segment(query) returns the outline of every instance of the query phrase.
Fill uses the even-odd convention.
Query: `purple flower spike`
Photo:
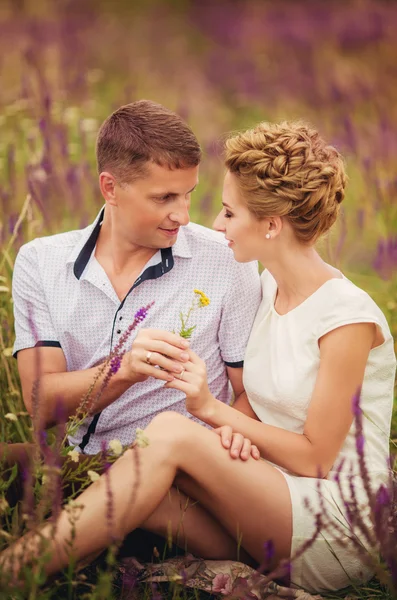
[[[111,360],[110,364],[110,368],[112,375],[115,375],[118,371],[120,368],[122,360],[122,356],[118,355],[115,355]]]
[[[356,439],[356,448],[358,453],[362,456],[364,452],[364,448],[365,442],[364,437],[361,433]]]
[[[265,561],[269,564],[274,556],[275,548],[274,549],[274,544],[272,540],[267,540],[264,544],[265,557]]]
[[[361,388],[359,388],[357,392],[354,395],[352,399],[352,407],[353,413],[356,417],[361,415],[362,411],[360,405],[360,400]]]
[[[162,600],[162,596],[161,594],[158,590],[157,585],[153,583],[152,586],[152,600]]]
[[[388,490],[386,486],[382,485],[381,485],[376,494],[376,508],[380,509],[381,507],[385,506],[389,506],[390,500],[390,495]]]

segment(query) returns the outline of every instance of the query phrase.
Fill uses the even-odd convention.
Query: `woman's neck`
[[[274,278],[277,284],[277,304],[284,313],[297,306],[313,293],[329,279],[342,277],[340,271],[325,262],[313,247],[303,248],[292,248],[277,255],[277,260],[270,261],[265,265]]]

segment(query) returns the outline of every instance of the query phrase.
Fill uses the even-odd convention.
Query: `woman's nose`
[[[224,232],[225,230],[223,217],[222,219],[222,213],[219,213],[214,222],[212,227],[217,231]]]

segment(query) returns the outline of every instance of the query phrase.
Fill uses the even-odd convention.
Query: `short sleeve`
[[[37,257],[37,250],[30,243],[21,247],[16,259],[14,267],[12,286],[12,292],[14,308],[14,316],[16,337],[13,350],[14,357],[22,349],[38,346],[50,346],[61,347],[53,327],[48,305],[44,293]]]
[[[219,330],[219,342],[222,357],[226,365],[237,368],[243,366],[244,355],[255,316],[261,301],[261,283],[257,263],[253,262],[244,264],[235,262],[232,267],[234,269],[233,275],[230,279],[230,286],[225,298]]]
[[[340,286],[337,293],[331,294],[324,300],[319,321],[318,321],[316,337],[318,339],[335,329],[346,325],[358,323],[374,323],[379,327],[386,341],[391,335],[390,330],[386,319],[381,310],[368,294],[348,280],[337,280],[336,285]]]

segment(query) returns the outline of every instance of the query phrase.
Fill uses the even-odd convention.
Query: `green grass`
[[[337,144],[346,157],[350,181],[344,205],[344,216],[319,251],[373,297],[385,314],[397,340],[397,252],[384,261],[382,273],[372,267],[380,239],[397,240],[397,186],[395,172],[397,149],[391,140],[397,129],[397,78],[394,67],[396,10],[392,3],[326,3],[327,27],[325,34],[313,3],[280,2],[277,10],[270,2],[223,4],[216,19],[210,6],[187,2],[109,3],[70,2],[69,9],[48,0],[10,2],[0,4],[0,56],[7,58],[0,63],[0,347],[0,440],[14,443],[33,440],[32,424],[23,406],[16,362],[10,355],[14,339],[11,285],[14,260],[20,245],[36,237],[75,228],[92,221],[102,203],[95,177],[95,135],[101,121],[118,105],[143,97],[154,99],[186,115],[205,150],[199,187],[193,198],[191,219],[210,226],[220,207],[223,166],[215,151],[224,132],[249,127],[261,120],[306,118]],[[118,598],[117,581],[112,592],[106,560],[86,570],[87,581],[78,583],[74,572],[39,590],[37,580],[31,587],[28,598]],[[328,598],[387,599],[393,597],[375,582],[358,590],[349,590]],[[25,526],[19,510],[9,510],[3,530],[16,536]],[[392,453],[397,442],[397,410],[392,422]],[[182,598],[185,591],[172,586],[166,593],[172,599]],[[46,491],[39,480],[34,489],[37,503]],[[79,182],[75,189],[69,181],[72,170]],[[43,157],[51,158],[51,170],[41,164]],[[380,23],[378,32],[368,34],[375,21]],[[15,422],[5,417],[9,412],[18,416]],[[292,35],[297,28],[304,43]],[[0,538],[0,548],[8,544],[6,537]],[[189,600],[197,595],[187,592]]]

